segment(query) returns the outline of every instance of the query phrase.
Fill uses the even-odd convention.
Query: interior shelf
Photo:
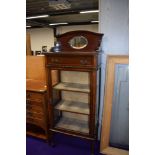
[[[89,93],[90,92],[89,87],[89,85],[88,84],[84,84],[74,83],[60,82],[62,83],[59,83],[53,87],[54,89],[63,90],[75,91]]]
[[[74,131],[83,133],[87,134],[89,133],[88,122],[83,120],[79,120],[74,118],[62,117],[56,125],[55,127],[58,128],[60,128]]]
[[[82,114],[84,114],[88,115],[89,113],[89,105],[90,104],[81,102],[69,101],[63,100],[59,102],[55,107],[55,109],[62,110],[63,111],[74,112]]]

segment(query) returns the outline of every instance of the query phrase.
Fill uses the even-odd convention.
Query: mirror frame
[[[81,49],[85,48],[88,44],[88,42],[87,38],[81,35],[77,35],[79,36],[75,36],[68,41],[70,42],[68,42],[71,48],[76,49]],[[85,44],[81,46],[80,46],[76,46],[71,44],[72,40],[73,42],[73,44],[77,42],[74,41],[76,41],[76,38],[79,38],[79,42],[77,43],[81,43],[79,44],[81,45],[82,38],[84,41],[85,39]]]

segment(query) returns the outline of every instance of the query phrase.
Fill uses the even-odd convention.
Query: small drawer
[[[40,93],[31,92],[27,91],[26,94],[26,98],[28,99],[39,100],[43,100],[44,99],[44,95]]]
[[[40,126],[40,127],[44,127],[44,122],[40,119],[33,118],[31,117],[27,117],[26,119],[26,123],[29,123]]]
[[[43,102],[42,101],[38,101],[27,99],[26,102],[27,105],[38,106],[43,108]]]
[[[43,114],[44,113],[43,108],[39,106],[36,106],[28,104],[26,106],[26,110],[28,111],[32,111],[30,112],[34,113],[32,112],[41,113]]]
[[[75,55],[77,56],[69,55],[65,56],[65,55],[62,56],[58,55],[60,56],[55,56],[47,57],[47,65],[57,66],[62,65],[68,67],[72,67],[72,66],[74,67],[78,65],[79,66],[92,66],[96,65],[94,63],[93,57],[91,56],[83,56]]]
[[[44,118],[43,114],[41,113],[39,113],[35,111],[27,110],[26,113],[26,117],[30,117],[36,119],[34,118],[39,119],[43,120]]]

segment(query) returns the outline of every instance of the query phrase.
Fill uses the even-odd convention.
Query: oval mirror
[[[72,38],[69,42],[70,46],[75,49],[82,49],[88,45],[88,41],[85,37],[81,36],[76,36]]]

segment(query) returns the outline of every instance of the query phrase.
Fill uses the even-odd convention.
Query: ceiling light
[[[56,10],[60,10],[69,9],[71,8],[71,4],[72,3],[68,2],[68,0],[54,0],[56,1],[52,0],[48,0],[49,2],[49,6]]]
[[[28,17],[25,19],[30,19],[41,18],[45,18],[50,16],[48,15],[41,15],[39,16],[34,16]]]
[[[80,13],[95,13],[100,11],[98,10],[91,10],[87,11],[80,11]]]
[[[91,21],[91,23],[98,23],[100,21]]]
[[[28,27],[32,27],[30,26],[25,26]]]
[[[69,23],[50,23],[52,24],[48,24],[51,25],[65,25]]]

